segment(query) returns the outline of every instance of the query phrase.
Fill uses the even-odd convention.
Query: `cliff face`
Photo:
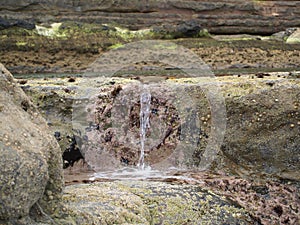
[[[207,29],[212,33],[221,34],[235,34],[240,33],[263,34],[269,34],[284,30],[288,27],[300,27],[300,1],[276,1],[226,0],[218,1],[214,0],[210,1],[194,0],[185,1],[173,0],[91,0],[87,1],[81,0],[13,0],[8,2],[4,0],[0,0],[0,27],[12,25],[25,25],[29,22],[33,24],[36,23],[70,20],[83,22],[106,23],[114,23],[134,30],[143,28],[154,27],[161,27],[165,25],[173,25],[180,24],[184,21],[192,21]]]

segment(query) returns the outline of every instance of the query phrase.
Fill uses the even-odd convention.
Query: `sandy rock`
[[[21,220],[29,216],[29,211],[35,207],[42,208],[44,212],[49,213],[56,209],[56,205],[60,198],[63,184],[62,171],[62,164],[59,146],[53,137],[49,135],[47,126],[44,119],[40,115],[29,99],[17,85],[12,75],[0,64],[0,119],[0,148],[2,156],[0,162],[0,184],[1,188],[0,195],[0,220],[9,221],[15,224],[22,224]]]

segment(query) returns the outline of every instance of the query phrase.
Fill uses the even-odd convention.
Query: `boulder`
[[[300,29],[296,29],[287,39],[286,42],[290,44],[300,43]]]
[[[48,128],[46,123],[36,108],[15,81],[12,75],[0,63],[0,128],[0,150],[1,154],[0,165],[0,221],[9,224],[33,224],[29,217],[30,211],[33,215],[52,213],[56,210],[60,199],[63,185],[62,167],[61,152],[59,146],[54,137],[49,134]]]
[[[227,126],[224,141],[221,147],[221,151],[223,162],[229,160],[224,164],[233,171],[238,174],[246,176],[257,176],[262,179],[266,176],[276,177],[282,179],[288,179],[300,181],[300,154],[299,150],[300,146],[300,113],[299,109],[300,83],[299,79],[295,77],[286,78],[282,75],[272,76],[260,73],[246,78],[224,78],[222,85],[223,92],[226,99]]]
[[[190,21],[184,21],[173,25],[171,24],[167,24],[155,27],[155,25],[152,29],[155,34],[160,37],[165,38],[178,38],[191,37],[195,37],[204,36],[205,32],[200,26],[198,21],[192,20],[188,20]],[[207,31],[206,32],[208,35]]]

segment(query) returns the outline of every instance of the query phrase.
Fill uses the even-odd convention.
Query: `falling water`
[[[144,169],[145,167],[144,159],[145,151],[145,147],[146,133],[148,128],[150,128],[150,123],[149,119],[150,115],[151,95],[149,91],[147,90],[145,90],[141,93],[140,98],[140,143],[141,141],[140,157],[138,162],[138,166],[140,169]]]

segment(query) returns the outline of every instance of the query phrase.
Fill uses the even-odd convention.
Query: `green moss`
[[[120,43],[116,43],[118,44],[115,44],[109,47],[108,49],[116,49],[124,47],[124,45]]]
[[[54,23],[49,27],[47,27],[36,25],[36,31],[39,35],[44,36],[51,38],[57,37],[62,38],[66,37],[67,35],[64,33],[60,32],[60,28],[62,24],[63,23]]]
[[[18,41],[16,44],[18,47],[22,46],[26,46],[27,44],[27,42]]]
[[[173,50],[177,49],[178,46],[176,44],[172,43],[168,43],[164,44],[158,44],[153,47],[159,50],[164,49],[169,50]]]
[[[208,31],[207,29],[204,29],[200,31],[199,30],[198,37],[203,37],[210,38],[211,36],[211,35]]]

